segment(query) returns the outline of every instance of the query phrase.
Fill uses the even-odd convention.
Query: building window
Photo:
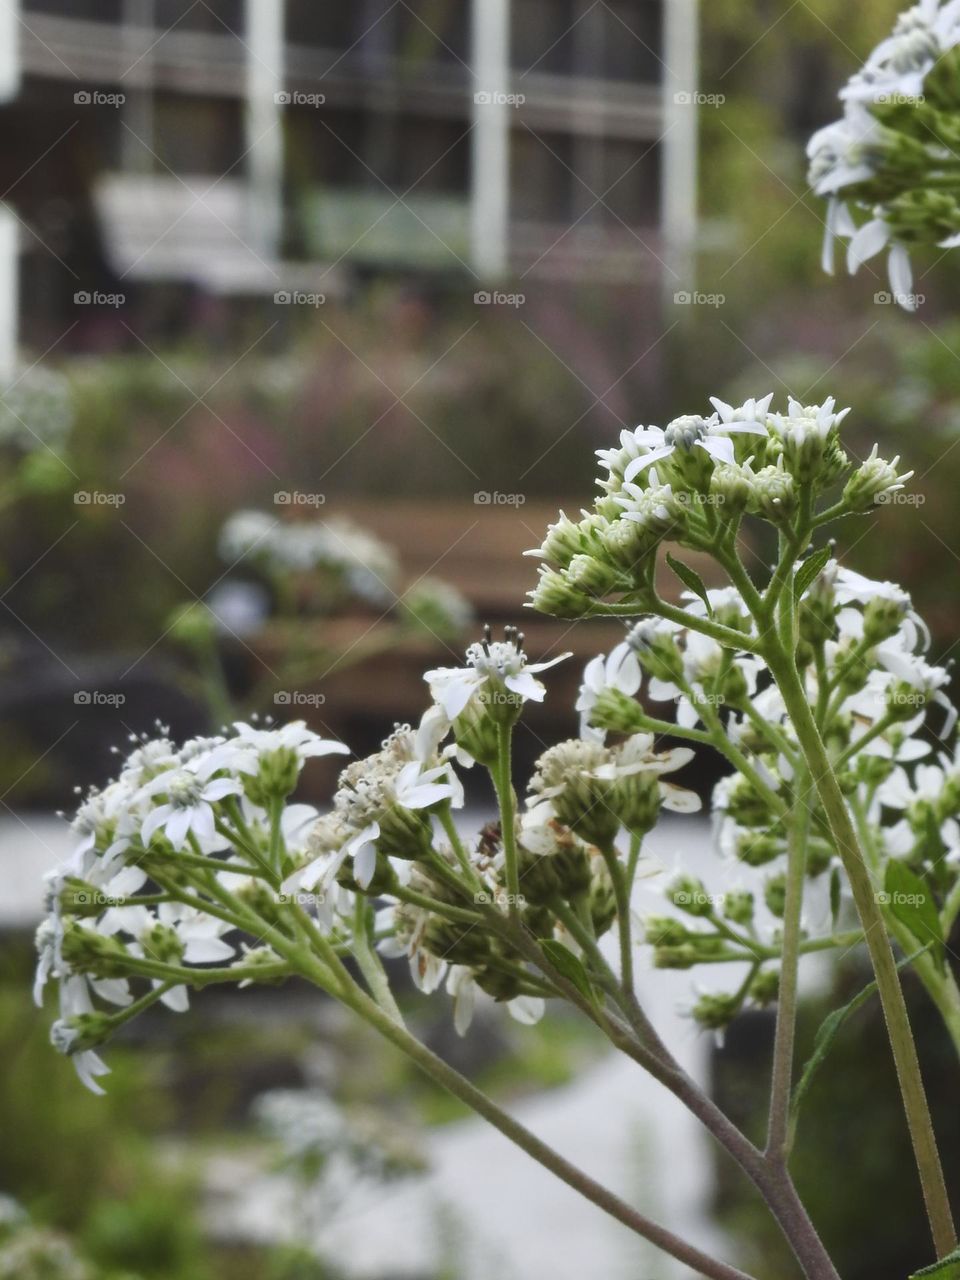
[[[229,170],[236,176],[243,176],[241,159],[244,150],[240,104],[233,100],[165,93],[157,93],[154,102],[154,149],[158,158],[157,167],[162,173],[164,165],[178,174],[223,174]]]

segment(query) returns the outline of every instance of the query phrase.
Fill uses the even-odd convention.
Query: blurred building
[[[23,0],[13,17],[6,1],[20,83],[3,110],[5,146],[0,188],[20,219],[27,310],[54,313],[79,292],[179,281],[213,293],[254,294],[297,288],[334,289],[346,272],[393,269],[463,274],[489,284],[508,276],[658,282],[668,261],[688,254],[695,228],[695,0],[150,0]]]

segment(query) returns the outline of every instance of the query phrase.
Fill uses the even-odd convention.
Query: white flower
[[[469,967],[460,965],[451,965],[447,979],[446,990],[454,999],[454,1026],[459,1036],[464,1036],[471,1025],[475,1009],[477,987],[474,976]],[[545,1001],[539,997],[519,996],[506,1002],[508,1011],[513,1019],[524,1025],[533,1025],[542,1019],[545,1009]]]
[[[79,1033],[61,1018],[52,1024],[50,1034],[51,1044],[57,1052],[69,1056],[80,1080],[93,1094],[102,1095],[106,1092],[97,1081],[97,1077],[110,1073],[110,1069],[94,1050],[72,1051],[72,1047]]]
[[[504,641],[483,640],[467,649],[465,668],[441,668],[429,671],[424,676],[432,695],[451,722],[464,711],[471,699],[491,682],[500,685],[521,701],[542,701],[547,690],[535,676],[571,656],[565,653],[549,661],[536,664],[529,663],[521,647],[522,638],[510,632]]]
[[[388,906],[377,913],[375,930],[379,933],[390,933],[378,945],[378,950],[388,958],[408,958],[413,983],[425,994],[431,994],[439,988],[449,967],[447,962],[427,951],[424,945],[424,935],[431,918],[430,913],[420,908],[403,903]]]
[[[207,848],[219,840],[222,848],[228,842],[217,834],[214,804],[228,795],[242,795],[242,783],[230,778],[218,778],[205,782],[189,769],[177,769],[161,775],[141,789],[138,799],[152,799],[160,794],[164,800],[150,811],[144,819],[141,828],[141,840],[148,846],[157,831],[162,829],[166,837],[176,850],[180,850],[191,833]]]
[[[236,722],[233,727],[235,735],[217,741],[209,750],[203,751],[190,761],[189,768],[202,778],[208,778],[221,770],[255,776],[260,770],[262,765],[281,752],[292,753],[299,768],[309,759],[334,754],[350,754],[349,748],[339,741],[321,738],[300,719],[277,727],[264,728],[244,722]]]
[[[941,5],[940,0],[922,0],[918,4],[898,16],[893,32],[874,49],[863,69],[854,76],[841,92],[840,97],[852,102],[865,101],[874,102],[895,96],[911,98],[921,97],[926,76],[943,53],[960,43],[960,7],[956,1]]]
[[[624,481],[628,483],[644,470],[661,459],[671,456],[678,448],[688,452],[697,447],[703,450],[715,461],[733,463],[735,459],[733,442],[728,438],[731,433],[747,433],[767,436],[767,427],[755,418],[736,418],[728,405],[723,407],[730,410],[730,421],[724,421],[718,413],[706,418],[695,415],[687,415],[676,418],[664,429],[657,427],[639,427],[632,433],[635,444],[646,451],[628,464],[624,472]],[[760,410],[755,403],[754,410]]]
[[[873,177],[876,170],[876,157],[883,133],[882,127],[873,115],[861,105],[851,105],[842,118],[822,128],[813,134],[807,145],[810,185],[817,194],[834,197],[844,187],[866,181]],[[838,225],[834,229],[834,234],[852,234],[852,229],[848,233]]]
[[[790,395],[788,402],[788,414],[775,414],[773,418],[778,433],[784,441],[790,441],[800,447],[807,438],[814,437],[823,441],[839,426],[850,411],[849,407],[835,413],[835,398],[831,396],[820,406],[805,406]]]
[[[638,659],[629,638],[615,647],[606,658],[599,654],[586,665],[575,708],[580,714],[580,729],[581,737],[603,743],[606,738],[606,731],[593,727],[591,719],[598,699],[606,690],[615,690],[631,697],[637,693],[641,685],[642,675]]]

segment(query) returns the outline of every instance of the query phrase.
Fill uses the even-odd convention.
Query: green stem
[[[402,1027],[406,1024],[393,995],[379,955],[369,944],[369,904],[363,896],[358,894],[355,901],[352,950],[361,971],[378,1006],[396,1023]]]
[[[513,788],[511,751],[512,743],[512,725],[501,723],[498,727],[498,759],[494,780],[500,811],[502,841],[505,863],[505,877],[509,899],[510,914],[517,915],[520,895],[518,852],[516,841],[516,802]]]
[[[956,1244],[956,1235],[939,1155],[907,1009],[885,923],[854,827],[792,658],[778,642],[767,644],[765,658],[780,690],[822,804],[857,907],[872,962],[887,1026],[937,1257],[946,1256]]]
[[[630,893],[622,865],[615,849],[601,847],[601,852],[611,877],[617,908],[617,918],[621,968],[620,977],[622,987],[628,992],[634,992],[634,978],[632,928],[630,914]]]
[[[392,1021],[372,1000],[358,992],[347,997],[346,1002],[365,1020],[405,1054],[427,1075],[485,1119],[507,1138],[569,1186],[634,1232],[709,1280],[751,1280],[747,1273],[710,1257],[659,1224],[634,1209],[612,1192],[592,1179],[505,1112],[463,1076]]]
[[[801,922],[806,866],[806,844],[809,827],[808,776],[804,769],[798,777],[795,812],[789,826],[786,887],[782,937],[782,956],[771,1083],[766,1154],[771,1158],[785,1164],[789,1154],[789,1120],[798,995],[799,962],[801,951]]]

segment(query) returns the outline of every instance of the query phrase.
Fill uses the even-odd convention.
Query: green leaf
[[[797,572],[793,587],[798,600],[820,574],[830,559],[833,553],[832,547],[828,544],[817,551],[805,560]]]
[[[700,576],[691,568],[668,553],[666,555],[666,561],[676,576],[684,585],[704,602],[708,615],[713,617],[713,610],[710,604],[707,590]]]
[[[539,945],[553,966],[593,1004],[595,996],[588,974],[580,959],[564,945],[555,939],[541,939]]]
[[[960,1247],[932,1265],[914,1273],[910,1276],[909,1280],[960,1280]]]
[[[867,1002],[877,990],[877,981],[872,981],[846,1005],[831,1012],[821,1024],[815,1036],[813,1050],[793,1090],[790,1110],[791,1128],[795,1127],[801,1105],[817,1072],[824,1062],[840,1030],[848,1018]],[[928,950],[930,946],[926,946],[898,963],[897,969],[907,967]]]
[[[932,953],[939,969],[943,972],[945,961],[944,940],[940,918],[933,895],[926,882],[902,862],[894,859],[887,864],[884,883],[884,903],[899,922],[907,927],[919,943],[932,945]]]

